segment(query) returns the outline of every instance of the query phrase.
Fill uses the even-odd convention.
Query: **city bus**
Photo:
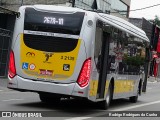
[[[38,93],[41,101],[44,102],[51,102],[53,103],[62,100],[61,98],[82,98],[95,102],[100,108],[105,109],[109,107],[111,100],[123,98],[128,98],[132,102],[137,102],[138,96],[142,92],[146,90],[146,77],[148,73],[146,73],[148,61],[150,43],[144,31],[136,27],[130,23],[120,18],[110,15],[76,8],[50,5],[34,5],[30,6],[23,6],[19,8],[19,15],[16,19],[12,43],[11,47],[10,56],[8,75],[9,80],[8,84],[8,88],[24,92],[26,91]]]

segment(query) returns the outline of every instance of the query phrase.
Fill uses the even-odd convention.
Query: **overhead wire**
[[[130,9],[129,12],[136,11],[142,10],[154,7],[159,6],[160,4],[154,4],[156,5],[149,6],[142,8],[131,10]],[[115,12],[111,12],[111,13],[124,12],[128,12],[128,11],[123,11],[122,9],[122,11],[114,9],[115,10],[117,11]]]

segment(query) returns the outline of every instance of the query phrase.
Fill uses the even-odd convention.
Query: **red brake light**
[[[80,87],[84,87],[87,86],[90,78],[91,64],[91,58],[90,58],[86,60],[85,61],[83,64],[83,66],[79,75],[77,82],[78,83]]]
[[[14,54],[12,50],[10,53],[9,67],[8,74],[10,78],[11,78],[15,77],[16,73],[15,62]]]

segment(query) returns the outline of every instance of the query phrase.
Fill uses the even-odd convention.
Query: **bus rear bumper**
[[[8,87],[9,88],[21,91],[26,91],[39,92],[43,92],[59,94],[64,95],[73,96],[82,97],[86,97],[86,94],[83,94],[86,93],[86,89],[80,89],[83,93],[82,95],[82,93],[78,93],[79,90],[77,83],[61,84],[54,83],[48,82],[39,81],[35,81],[28,79],[23,78],[19,76],[16,76],[12,79],[9,78]]]
[[[80,88],[79,87],[77,83],[61,84],[53,83],[49,82],[37,81],[32,80],[23,78],[19,76],[16,76],[12,79],[8,77],[9,78],[8,87],[8,88],[17,90],[22,91],[26,91],[39,92],[43,92],[59,94],[64,95],[72,96],[83,97],[87,97],[87,88],[82,89]]]

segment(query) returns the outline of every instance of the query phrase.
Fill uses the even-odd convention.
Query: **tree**
[[[160,21],[158,16],[156,15],[154,20],[156,25],[160,26]]]

